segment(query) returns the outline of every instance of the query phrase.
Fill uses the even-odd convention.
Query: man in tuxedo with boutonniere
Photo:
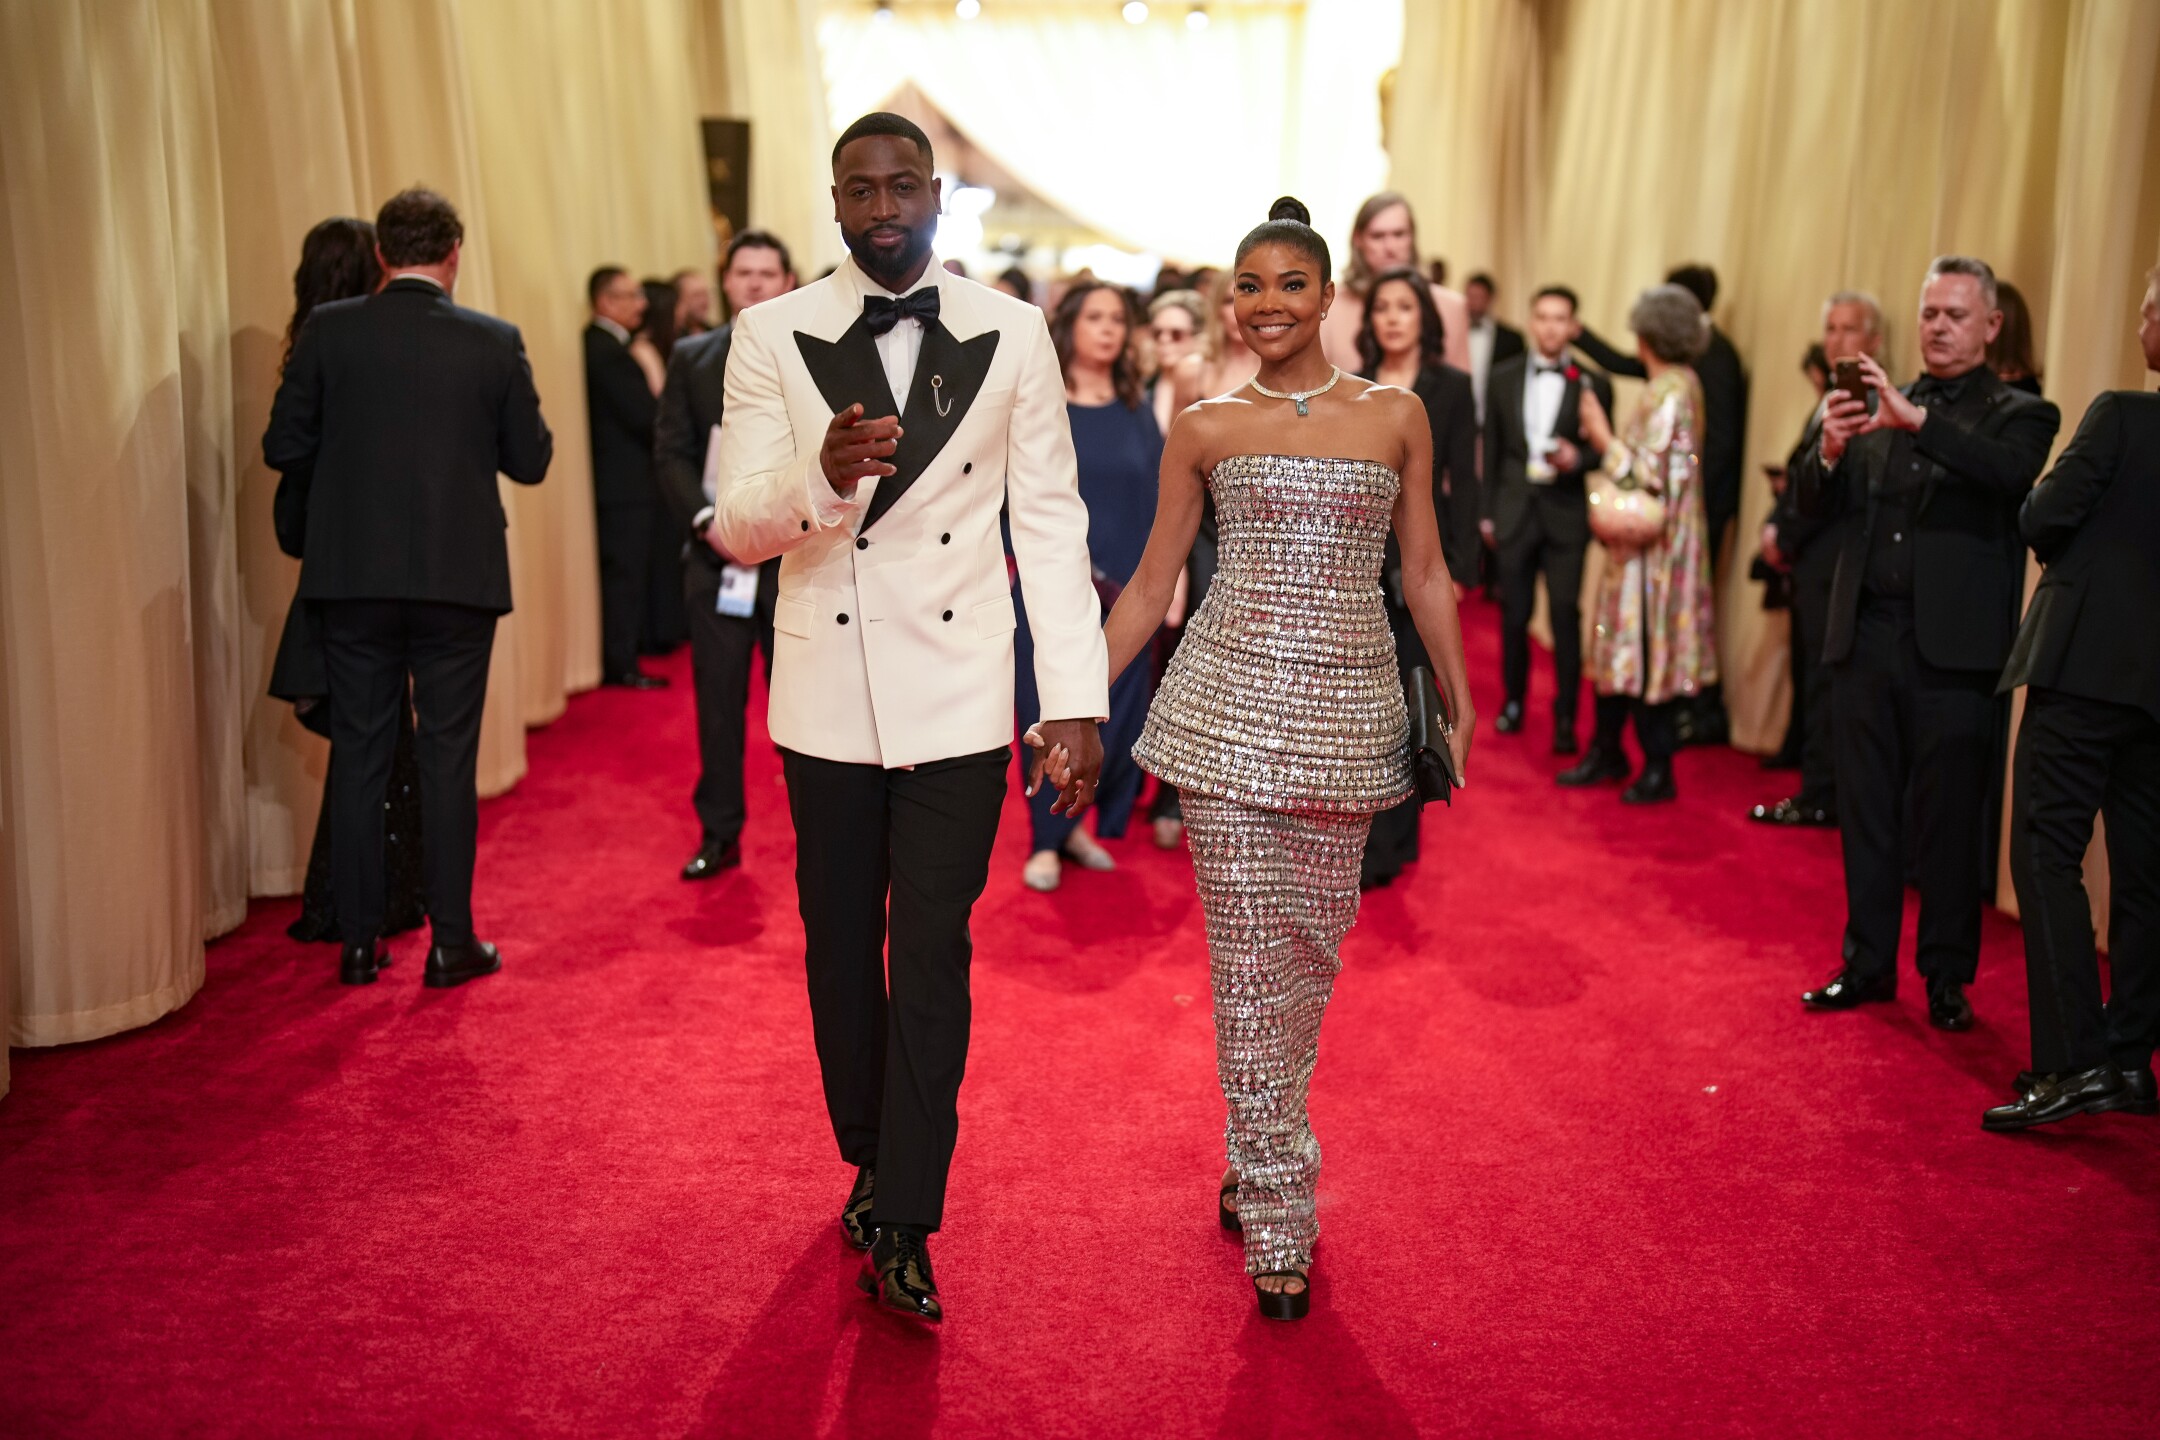
[[[1575,293],[1563,286],[1546,286],[1533,297],[1530,319],[1531,352],[1495,363],[1486,392],[1482,537],[1497,555],[1501,588],[1504,700],[1497,727],[1504,735],[1521,731],[1530,671],[1530,626],[1537,575],[1544,574],[1551,610],[1555,676],[1553,754],[1577,753],[1576,714],[1581,681],[1580,595],[1588,536],[1586,476],[1600,461],[1581,440],[1579,400],[1586,386],[1610,414],[1613,393],[1605,376],[1567,360],[1567,348],[1580,331]]]
[[[1091,800],[1102,757],[1097,725],[1108,713],[1107,663],[1060,367],[1040,310],[943,270],[931,254],[940,196],[929,139],[904,117],[877,112],[850,125],[832,152],[836,217],[851,256],[831,276],[744,312],[735,323],[725,382],[725,420],[711,453],[715,514],[707,540],[745,566],[781,555],[769,728],[782,754],[798,848],[797,880],[814,1030],[828,1110],[842,1157],[858,1169],[840,1218],[850,1242],[869,1251],[859,1283],[886,1307],[931,1321],[942,1316],[926,1238],[940,1227],[969,1032],[970,909],[985,887],[1013,728],[1015,615],[998,520],[1006,511],[1035,641],[1043,752],[1072,767],[1059,807],[1075,814]]]

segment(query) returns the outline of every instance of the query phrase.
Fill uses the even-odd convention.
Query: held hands
[[[1060,793],[1051,813],[1078,817],[1093,800],[1102,764],[1102,750],[1096,722],[1085,720],[1039,721],[1024,734],[1024,742],[1038,752],[1031,766],[1027,793],[1031,798],[1040,787],[1047,773],[1052,784]]]
[[[824,476],[836,494],[848,499],[861,479],[892,475],[896,469],[885,461],[895,452],[902,433],[897,416],[864,419],[864,407],[857,402],[832,418],[821,448],[820,459]]]
[[[1612,448],[1613,434],[1609,419],[1594,390],[1586,383],[1580,391],[1579,406],[1579,423],[1584,436],[1593,450],[1601,456]]]

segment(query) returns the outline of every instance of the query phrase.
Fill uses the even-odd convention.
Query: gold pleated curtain
[[[580,347],[586,272],[604,261],[658,274],[712,262],[699,115],[749,113],[763,195],[789,197],[787,223],[808,225],[824,186],[819,173],[763,175],[823,136],[820,97],[748,96],[764,110],[731,109],[751,60],[728,52],[728,5],[705,0],[0,0],[0,579],[0,860],[0,1021],[16,1045],[84,1040],[157,1019],[201,985],[204,939],[240,923],[248,896],[298,890],[320,800],[325,747],[263,691],[298,569],[275,549],[260,439],[277,376],[301,237],[323,217],[362,215],[412,182],[438,187],[460,207],[468,232],[458,300],[521,326],[557,448],[551,475],[537,490],[505,485],[516,611],[499,630],[479,769],[483,792],[501,792],[524,773],[524,728],[550,720],[599,672],[596,567]],[[764,0],[762,23],[785,39],[795,0]],[[814,74],[814,55],[773,55],[779,74]]]

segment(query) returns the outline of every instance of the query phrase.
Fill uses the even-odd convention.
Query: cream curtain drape
[[[147,1022],[183,1003],[202,982],[203,939],[239,923],[249,895],[298,889],[320,797],[322,746],[262,691],[297,573],[270,537],[271,476],[259,458],[301,236],[330,214],[369,215],[396,188],[424,181],[456,201],[469,229],[459,299],[521,325],[558,450],[549,481],[537,490],[506,486],[517,611],[499,631],[481,759],[482,788],[499,792],[523,774],[523,734],[597,679],[597,599],[580,347],[585,272],[605,260],[660,273],[712,260],[698,122],[713,65],[756,68],[727,52],[734,5],[714,0],[149,0],[0,3],[0,547],[0,901],[0,1019],[17,1045],[78,1041]],[[769,87],[747,101],[759,132],[791,131],[778,153],[823,126],[819,95]],[[795,0],[762,0],[754,24],[798,37],[786,63],[809,74],[808,22]],[[786,178],[764,174],[762,196],[786,193]]]
[[[1622,346],[1631,298],[1683,259],[1714,263],[1724,284],[1716,315],[1752,369],[1748,483],[1720,604],[1721,648],[1737,743],[1761,751],[1779,743],[1789,705],[1786,622],[1762,611],[1745,566],[1772,500],[1759,465],[1784,459],[1813,401],[1797,362],[1818,331],[1821,299],[1841,287],[1874,291],[1890,316],[1890,368],[1903,376],[1917,368],[1913,318],[1920,274],[1937,252],[1981,254],[2031,299],[2045,344],[2049,395],[2065,408],[2065,440],[2094,392],[2141,381],[2125,320],[2142,270],[2160,247],[2153,78],[2160,69],[2160,7],[2143,0],[1897,0],[1750,0],[1430,0],[1410,7],[1391,117],[1393,177],[1418,205],[1422,236],[1460,270],[1490,267],[1502,283],[1502,312],[1519,321],[1536,284],[1560,280],[1582,292],[1586,320]]]
[[[1355,206],[1385,180],[1386,156],[1380,142],[1379,83],[1400,32],[1402,7],[1379,0],[1328,0],[1223,8],[1207,30],[1189,31],[1179,9],[1163,5],[1145,25],[1128,25],[1102,0],[1048,0],[1022,5],[986,5],[977,20],[959,20],[949,5],[904,6],[879,19],[864,4],[830,6],[820,31],[831,123],[840,129],[911,82],[978,146],[1064,213],[1129,245],[1183,261],[1223,263],[1240,233],[1263,220],[1274,198],[1287,192],[1304,199],[1324,233],[1346,235]]]

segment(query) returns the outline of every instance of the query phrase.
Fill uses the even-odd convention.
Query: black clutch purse
[[[1419,802],[1451,804],[1451,794],[1462,783],[1448,741],[1454,731],[1451,717],[1429,667],[1417,666],[1410,671],[1405,685],[1409,729],[1408,744],[1415,788]]]

